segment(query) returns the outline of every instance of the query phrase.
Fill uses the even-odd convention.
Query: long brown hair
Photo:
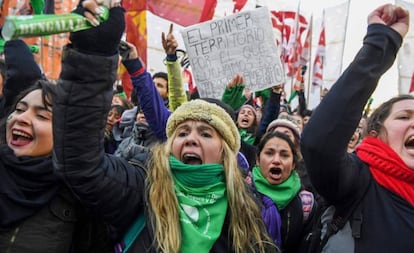
[[[271,251],[276,252],[278,251],[267,233],[260,213],[260,209],[247,189],[241,173],[237,166],[236,154],[230,148],[225,141],[222,141],[223,149],[223,161],[229,209],[230,225],[229,238],[232,238],[233,249],[238,253],[247,252],[260,252],[262,253]],[[148,193],[148,202],[152,215],[151,219],[154,223],[152,225],[155,232],[155,243],[160,251],[178,253],[181,245],[181,234],[179,218],[178,203],[174,190],[172,175],[169,163],[169,155],[171,154],[172,144],[177,134],[175,131],[165,144],[159,144],[153,148],[153,155],[149,167],[149,171],[147,179]]]

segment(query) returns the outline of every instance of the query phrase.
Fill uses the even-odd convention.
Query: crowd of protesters
[[[42,74],[26,44],[20,38],[5,43],[4,60],[0,65],[0,252],[16,253],[47,252],[77,253],[90,252],[273,252],[296,253],[331,252],[414,252],[414,245],[409,242],[414,232],[414,96],[401,95],[385,102],[369,115],[363,111],[381,77],[395,61],[396,55],[408,30],[409,12],[401,7],[390,4],[379,6],[369,14],[367,31],[361,48],[352,62],[313,111],[307,109],[303,88],[299,92],[299,105],[293,110],[284,98],[283,83],[252,94],[242,75],[237,73],[223,90],[222,99],[202,97],[186,92],[177,55],[178,44],[173,34],[173,25],[161,37],[167,71],[150,74],[146,69],[135,46],[127,42],[128,53],[120,56],[119,47],[125,28],[125,12],[119,1],[81,0],[75,12],[88,18],[96,27],[72,33],[62,55],[62,71],[56,83],[50,81]],[[133,89],[130,99],[116,82],[119,64],[123,64],[130,75]],[[109,19],[99,24],[95,17],[101,13],[104,3],[109,9]],[[332,223],[320,228],[327,212],[334,209]],[[355,215],[357,209],[363,215],[358,224],[345,222]]]

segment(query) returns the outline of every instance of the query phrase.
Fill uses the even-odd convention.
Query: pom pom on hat
[[[180,106],[172,113],[167,122],[166,131],[167,137],[170,138],[177,127],[181,123],[187,120],[203,121],[214,127],[220,134],[233,151],[236,153],[240,150],[240,138],[237,127],[234,122],[230,116],[224,109],[219,106],[215,104],[204,101],[200,99],[194,99],[196,100],[191,100],[185,103]]]

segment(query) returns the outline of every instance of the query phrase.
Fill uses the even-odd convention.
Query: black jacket
[[[57,173],[61,176],[83,203],[99,217],[103,217],[109,224],[112,233],[113,239],[119,241],[141,212],[148,213],[145,200],[146,190],[145,180],[146,174],[145,169],[135,166],[124,159],[104,153],[103,144],[106,116],[110,107],[112,96],[112,85],[115,81],[118,59],[117,55],[110,57],[86,55],[66,47],[63,57],[62,73],[58,83],[57,96],[54,100],[53,114],[54,134],[54,162]],[[130,252],[155,252],[150,215],[146,215],[146,226],[134,243]],[[228,227],[226,222],[219,238],[213,246],[212,252],[232,252],[232,247]]]
[[[381,186],[374,180],[368,166],[354,154],[348,154],[346,150],[348,142],[359,122],[364,107],[374,90],[380,77],[393,63],[397,52],[402,42],[402,37],[386,25],[375,24],[368,26],[368,31],[363,46],[353,61],[334,85],[315,111],[303,132],[301,141],[302,153],[313,185],[328,203],[335,205],[338,209],[350,206],[364,194],[364,189],[369,188],[361,201],[363,216],[360,239],[355,239],[355,253],[370,252],[414,252],[414,245],[412,241],[414,234],[414,207],[400,197]]]

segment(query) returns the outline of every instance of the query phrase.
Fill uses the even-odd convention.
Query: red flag
[[[300,16],[299,12],[300,8],[298,5],[298,10],[295,14],[295,20],[294,25],[292,30],[291,28],[291,32],[287,46],[286,53],[287,51],[287,75],[291,77],[293,77],[296,73],[300,67],[300,58],[302,51],[302,47],[301,36],[304,29],[303,25],[307,26],[306,25],[307,23],[306,19],[303,19],[304,23],[300,22]]]
[[[301,87],[300,87],[303,82],[303,77],[301,68],[297,68],[295,76],[295,78],[293,86],[293,90],[297,91],[300,90]]]
[[[233,0],[234,4],[233,13],[237,13],[238,12],[244,7],[247,2],[247,0]]]
[[[292,33],[292,29],[296,27],[296,23],[298,25],[299,35],[300,36],[305,30],[307,25],[307,21],[305,17],[301,15],[299,15],[297,20],[296,17],[297,17],[296,12],[292,11],[276,11],[272,10],[271,12],[272,22],[274,28],[279,30],[282,35],[282,41],[288,42],[290,40],[290,36]]]
[[[300,64],[303,65],[307,65],[307,64],[309,61],[310,56],[310,52],[312,36],[312,15],[309,22],[309,23],[306,37],[302,48],[302,52],[300,58]]]
[[[271,15],[272,23],[273,27],[278,30],[278,33],[282,36],[278,36],[276,43],[277,45],[281,45],[281,58],[282,62],[287,63],[287,76],[294,76],[296,70],[299,66],[299,59],[302,49],[301,36],[307,26],[307,21],[305,17],[299,14],[299,7],[297,12],[291,11],[271,11]]]
[[[137,1],[131,0],[127,1],[123,0],[123,6],[126,11],[125,19],[126,23],[126,40],[131,43],[134,44],[138,51],[140,57],[145,65],[147,61],[147,36],[146,13],[146,1]],[[129,99],[133,89],[129,74],[122,64],[118,70],[118,76],[122,81],[122,85],[125,92]]]
[[[323,81],[323,68],[325,53],[326,44],[325,41],[325,30],[324,17],[322,20],[322,26],[319,39],[318,45],[314,62],[313,71],[313,78],[312,83],[313,85],[322,87]]]
[[[215,8],[217,4],[217,0],[147,0],[148,11],[149,10],[155,15],[178,24],[183,26],[187,26],[213,19]]]
[[[301,38],[294,32],[290,37],[292,41],[289,41],[287,51],[288,49],[287,60],[287,75],[290,76],[294,76],[300,66],[299,62],[299,58],[301,54],[302,50]]]
[[[409,92],[410,93],[414,91],[414,72],[411,78],[411,83],[410,87]]]

